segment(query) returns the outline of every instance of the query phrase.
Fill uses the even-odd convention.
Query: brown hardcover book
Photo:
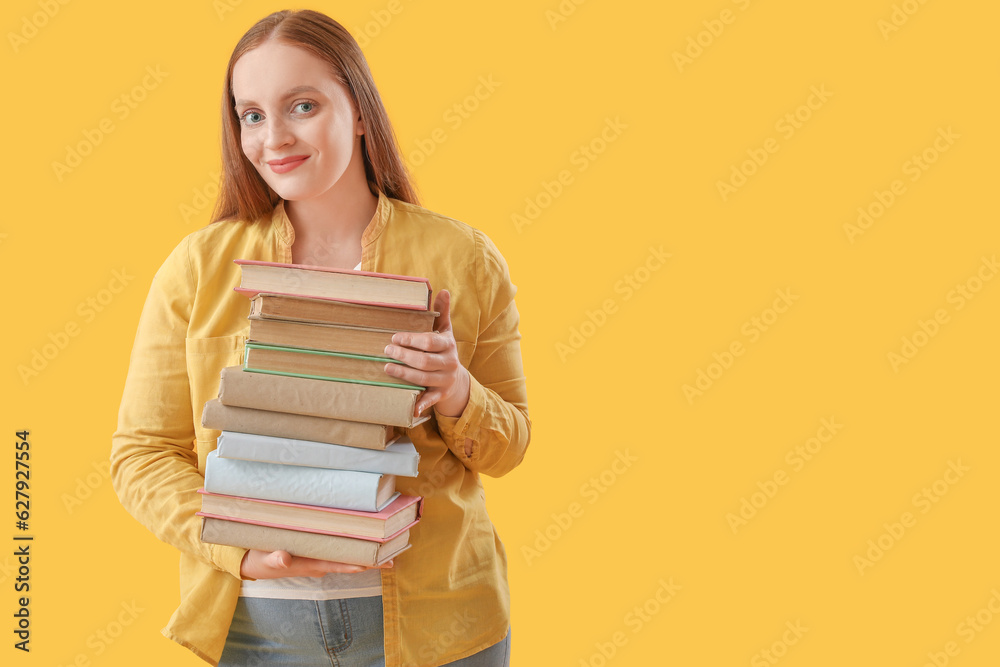
[[[400,531],[410,527],[420,518],[422,507],[421,497],[400,495],[379,512],[364,512],[227,495],[209,493],[201,488],[203,513],[274,524],[282,524],[297,529],[312,529],[364,538],[384,540],[390,538]]]
[[[394,332],[321,324],[251,318],[248,340],[265,344],[376,356],[385,356],[384,348],[390,344]]]
[[[243,259],[235,259],[235,263],[241,267],[241,284],[235,290],[250,297],[262,292],[321,298],[365,304],[429,311],[431,290],[429,281],[418,277],[342,269],[324,266],[282,263]]]
[[[251,298],[250,319],[279,320],[338,325],[385,331],[429,332],[433,330],[433,323],[439,313],[429,310],[419,311],[297,296],[267,293],[262,292]]]
[[[377,450],[383,450],[399,438],[402,430],[390,425],[346,421],[337,419],[223,405],[217,398],[205,403],[201,424],[208,428],[278,437],[282,437]],[[429,419],[428,414],[421,421]]]
[[[244,371],[240,365],[222,368],[218,398],[224,405],[387,425],[410,428],[425,420],[423,415],[415,418],[414,413],[420,390],[304,378]]]
[[[384,542],[254,523],[249,523],[219,516],[208,516],[199,512],[203,522],[201,537],[203,542],[269,551],[284,550],[293,555],[359,565],[372,566],[380,565],[409,547],[409,529],[405,530],[389,540]]]
[[[248,370],[310,377],[351,382],[386,384],[405,387],[424,388],[385,373],[385,364],[400,364],[396,360],[386,357],[373,357],[336,352],[274,346],[262,343],[246,342],[245,347],[243,369]]]

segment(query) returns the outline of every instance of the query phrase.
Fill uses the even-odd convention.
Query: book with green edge
[[[384,364],[389,363],[405,365],[400,361],[387,357],[275,345],[246,341],[244,345],[243,369],[247,371],[314,379],[422,390],[426,387],[410,383],[385,373]]]

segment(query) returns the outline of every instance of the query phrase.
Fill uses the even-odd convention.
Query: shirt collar
[[[378,202],[375,214],[363,233],[362,240],[362,246],[368,246],[379,236],[387,223],[392,208],[388,198],[380,191],[378,195]],[[295,231],[285,211],[284,205],[285,201],[281,199],[272,211],[272,226],[281,243],[289,247],[294,243]]]

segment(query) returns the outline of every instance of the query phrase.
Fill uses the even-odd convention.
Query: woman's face
[[[232,83],[236,112],[240,120],[242,150],[261,176],[282,199],[293,201],[319,197],[335,186],[351,164],[354,153],[360,151],[360,140],[364,127],[345,87],[335,80],[324,62],[304,49],[275,40],[270,40],[241,56],[234,65]],[[359,155],[351,168],[361,169],[363,182],[363,163]]]

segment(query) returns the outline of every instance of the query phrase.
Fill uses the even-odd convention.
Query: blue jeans
[[[218,667],[252,667],[258,665],[290,667],[315,667],[325,665],[336,667],[385,667],[382,598],[378,596],[337,600],[306,600],[241,597],[238,602]],[[451,667],[509,667],[510,630],[504,640],[473,655],[447,664]]]

